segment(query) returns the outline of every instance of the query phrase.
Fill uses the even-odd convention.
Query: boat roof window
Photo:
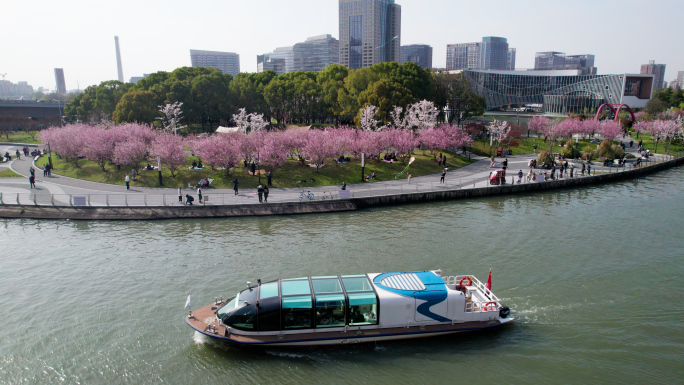
[[[312,309],[312,296],[295,296],[293,297],[288,297],[282,298],[282,308],[286,309],[290,309],[294,308],[299,309]]]
[[[345,276],[341,276],[346,292],[365,291],[374,291],[370,281],[365,275],[347,275]]]
[[[288,295],[296,295],[311,294],[311,290],[310,285],[308,279],[303,279],[301,280],[285,280],[281,281],[282,293],[283,296]]]
[[[326,278],[312,277],[312,282],[314,290],[314,293],[318,294],[321,293],[343,293],[342,287],[338,278],[337,277],[331,278]]]
[[[263,284],[260,287],[260,292],[259,299],[274,297],[279,295],[278,287],[278,283],[277,281],[275,282],[271,282]]]

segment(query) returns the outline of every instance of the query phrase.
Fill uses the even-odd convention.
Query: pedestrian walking
[[[341,190],[346,190],[346,182],[343,181],[342,185]]]
[[[537,146],[537,144],[535,144],[533,145],[534,153],[535,154],[536,154]]]
[[[126,190],[129,190],[130,188],[129,184],[130,180],[129,174],[127,173],[126,172],[125,178]]]
[[[28,154],[29,152],[27,147],[25,147],[23,148],[24,156],[28,156]]]
[[[30,188],[34,188],[35,186],[35,175],[33,174],[31,174],[29,178],[30,186]]]
[[[573,171],[574,173],[574,167],[575,167],[573,163],[571,166],[570,164],[570,178],[574,178]]]
[[[411,181],[412,174],[408,173],[407,177],[408,183],[409,185],[410,183],[410,179]]]
[[[440,152],[438,159],[438,165],[440,165],[441,167],[442,161],[442,155]]]
[[[256,168],[256,166],[254,162],[252,162],[251,165],[251,171],[252,175],[257,175],[255,174]]]
[[[261,184],[259,184],[257,190],[259,202],[262,203],[263,199],[264,189]]]
[[[201,203],[202,203],[202,193],[201,188],[198,187],[197,192],[198,198],[198,202]]]
[[[554,164],[551,169],[551,178],[552,180],[556,178],[555,177],[556,168]]]
[[[20,158],[20,153],[19,149],[16,150],[16,155],[18,161]]]
[[[559,170],[559,179],[562,179],[563,178],[564,170],[564,165],[561,165],[560,169]]]
[[[582,162],[581,174],[583,177],[586,169],[586,165],[583,163]]]
[[[445,154],[442,159],[442,163],[445,168],[447,167],[447,157]]]
[[[519,170],[518,175],[518,183],[521,183],[522,182],[523,174],[522,170]]]
[[[268,201],[269,190],[268,186],[265,186],[264,189],[264,202],[267,203]]]
[[[269,171],[267,174],[267,185],[268,187],[272,187],[272,173]]]
[[[51,176],[51,174],[52,166],[49,164],[46,165],[47,172],[47,176]]]
[[[46,177],[47,175],[47,167],[48,166],[44,165],[42,167],[43,172],[43,176]]]
[[[587,166],[588,175],[590,176],[591,174],[591,166],[589,163]]]
[[[30,169],[30,174],[31,176],[35,176],[35,170],[32,166]]]
[[[506,157],[505,159],[502,163],[502,167],[505,171],[507,169],[508,161]]]
[[[233,183],[234,195],[238,195],[238,186],[239,182],[237,178],[236,178],[231,182]]]
[[[445,179],[446,169],[443,169],[441,174],[440,183],[444,183]]]
[[[183,199],[182,192],[182,188],[179,188],[178,191],[178,199],[179,203],[182,203],[183,202],[182,197]]]
[[[136,172],[135,168],[133,168],[131,174],[133,182],[134,181],[136,180]]]

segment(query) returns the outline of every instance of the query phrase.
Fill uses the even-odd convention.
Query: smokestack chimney
[[[118,79],[120,82],[124,82],[123,72],[122,68],[121,59],[118,36],[114,36],[115,41],[116,53],[117,65],[118,75]]]

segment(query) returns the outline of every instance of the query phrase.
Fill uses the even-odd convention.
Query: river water
[[[0,307],[4,324],[0,329],[0,384],[163,384],[272,384],[319,383],[341,384],[482,383],[681,383],[684,374],[683,281],[684,167],[642,178],[613,184],[533,194],[380,208],[348,213],[254,218],[120,222],[0,220]],[[494,292],[510,307],[517,322],[495,330],[437,338],[343,347],[284,349],[247,349],[212,343],[185,325],[183,304],[190,293],[195,306],[210,303],[215,296],[230,296],[250,281],[302,276],[432,269],[439,268],[449,275],[474,274],[483,281],[492,267]]]

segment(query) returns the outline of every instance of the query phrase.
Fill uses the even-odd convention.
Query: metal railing
[[[420,181],[414,178],[410,184],[405,180],[374,183],[351,187],[347,190],[332,190],[321,188],[311,188],[310,190],[314,195],[314,199],[300,198],[302,191],[293,189],[271,190],[267,203],[281,203],[304,202],[358,198],[368,198],[409,194],[441,192],[488,187],[497,187],[502,184],[491,184],[488,175],[472,178],[446,178],[444,182],[434,181]],[[128,193],[66,194],[49,194],[46,190],[33,192],[7,193],[0,192],[0,205],[26,205],[68,207],[159,207],[186,206],[185,197],[180,202],[177,195]],[[603,167],[601,163],[594,163],[590,176],[587,171],[583,176],[576,166],[572,178],[569,175],[569,170],[565,170],[563,179],[576,179],[596,175],[628,171],[633,169],[663,162],[684,156],[682,152],[665,155],[656,155],[637,166],[635,160],[628,160],[621,166]],[[204,194],[202,203],[195,195],[193,205],[201,205],[212,206],[260,204],[256,192],[242,193],[236,195],[232,192]],[[535,183],[544,183],[528,179],[525,172],[519,183],[517,174],[507,176],[505,185],[524,184]],[[557,169],[555,180],[559,179]],[[538,168],[539,173],[544,171]]]

